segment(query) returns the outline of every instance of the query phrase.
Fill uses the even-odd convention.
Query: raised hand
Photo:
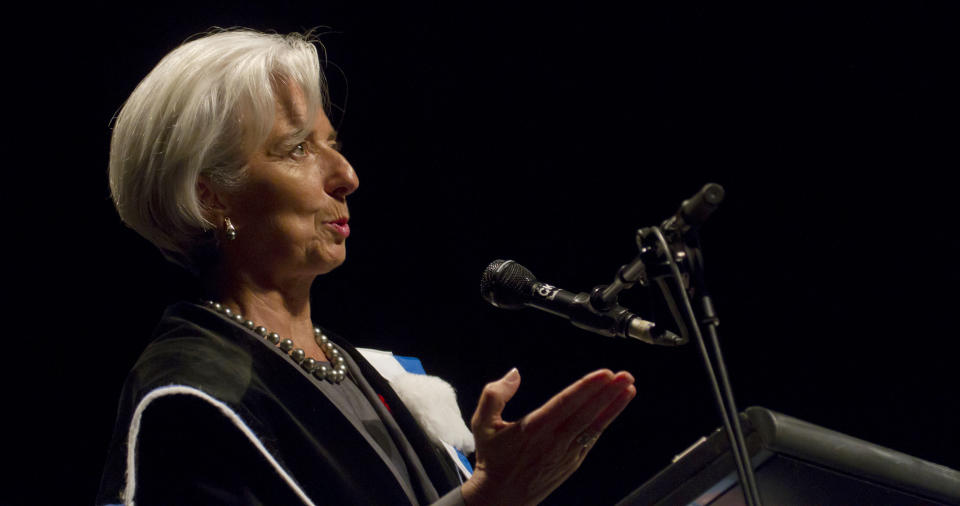
[[[514,423],[501,419],[502,411],[519,387],[520,375],[514,368],[506,376],[485,386],[471,422],[477,449],[475,473],[461,488],[464,499],[469,506],[506,505],[515,506],[536,504],[545,498],[578,468],[602,432],[635,396],[634,378],[627,372],[614,373],[609,370],[599,370],[588,374],[559,393],[542,406]]]

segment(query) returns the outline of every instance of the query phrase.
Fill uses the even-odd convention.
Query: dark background
[[[17,301],[8,313],[6,431],[15,468],[4,475],[0,503],[90,503],[95,493],[121,385],[166,304],[193,295],[189,278],[118,221],[105,183],[111,117],[152,65],[190,35],[218,26],[243,26],[287,32],[321,25],[334,101],[346,111],[333,117],[362,185],[350,200],[353,230],[346,264],[314,285],[315,320],[358,344],[419,356],[427,369],[457,386],[464,415],[469,417],[483,384],[518,366],[524,382],[505,415],[517,419],[575,379],[595,368],[627,369],[637,377],[638,397],[600,441],[579,472],[549,498],[547,504],[611,504],[667,465],[671,457],[720,425],[695,348],[665,349],[590,335],[546,314],[495,310],[478,297],[479,273],[494,258],[514,258],[544,280],[576,292],[610,280],[617,267],[635,256],[634,230],[659,223],[709,180],[726,186],[727,200],[702,231],[708,279],[722,323],[720,335],[739,406],[759,405],[944,465],[959,469],[955,328],[958,240],[954,230],[956,116],[951,110],[955,13],[927,3],[727,5],[694,1],[625,7],[595,2],[569,7],[434,3],[396,4],[277,2],[259,8],[222,3],[150,6],[92,3],[57,14],[56,24],[14,32],[27,62],[10,61],[10,77],[27,91],[10,102],[17,116],[11,201],[22,202],[7,214],[17,240],[8,244]],[[646,296],[638,290],[624,298],[642,309]]]

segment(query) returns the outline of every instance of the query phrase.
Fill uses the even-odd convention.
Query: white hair
[[[313,118],[326,101],[324,79],[320,69],[317,50],[309,35],[293,34],[288,35],[268,34],[245,29],[215,32],[185,43],[165,56],[134,90],[117,116],[112,135],[109,165],[109,180],[114,203],[123,222],[158,247],[166,258],[196,273],[201,272],[215,253],[215,224],[206,219],[197,191],[198,178],[202,175],[221,189],[230,190],[242,185],[246,160],[253,149],[265,141],[273,125],[277,92],[282,84],[289,82],[299,85],[306,98],[308,118]]]

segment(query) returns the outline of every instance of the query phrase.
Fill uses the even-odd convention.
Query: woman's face
[[[243,189],[229,196],[228,214],[237,230],[237,239],[230,242],[232,263],[240,262],[243,268],[258,271],[272,278],[291,276],[313,276],[331,271],[345,261],[345,241],[349,233],[346,197],[358,188],[358,178],[350,164],[338,151],[335,132],[324,112],[320,110],[311,125],[307,120],[305,100],[299,87],[292,85],[278,95],[274,125],[265,143],[254,150],[248,161]]]

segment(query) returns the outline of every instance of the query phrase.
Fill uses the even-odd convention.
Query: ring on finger
[[[593,431],[586,431],[577,436],[575,440],[576,443],[586,449],[591,447],[598,439],[601,433]]]

